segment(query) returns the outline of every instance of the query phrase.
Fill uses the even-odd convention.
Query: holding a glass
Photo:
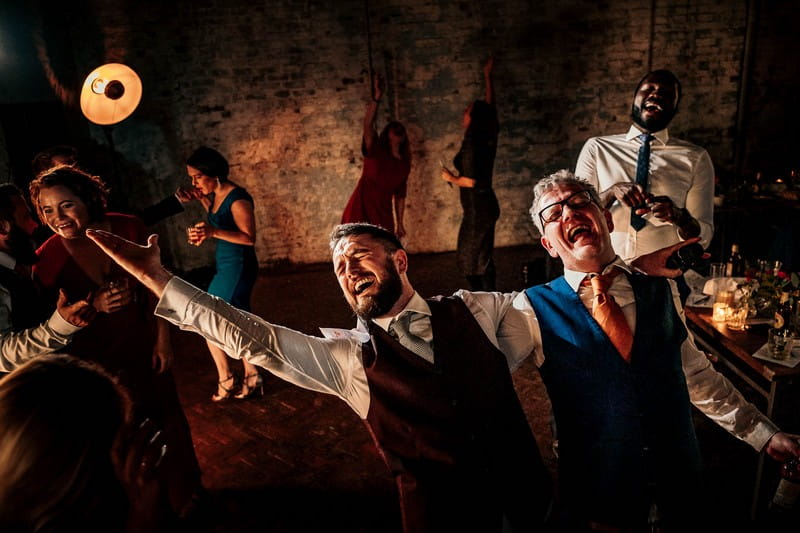
[[[195,246],[199,246],[202,242],[200,238],[198,233],[197,224],[191,225],[186,228],[187,233],[187,240],[189,244]]]
[[[129,278],[125,277],[121,277],[106,282],[94,295],[92,301],[93,305],[99,312],[112,313],[118,311],[134,301],[134,294],[130,287]]]
[[[215,228],[205,221],[201,221],[187,228],[187,236],[189,244],[196,246],[200,246],[205,241],[214,237],[214,232]]]

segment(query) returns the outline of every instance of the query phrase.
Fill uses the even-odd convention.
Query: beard
[[[400,297],[403,289],[400,277],[394,264],[391,260],[387,259],[385,266],[387,274],[384,280],[378,285],[378,289],[375,295],[365,297],[360,300],[356,300],[351,304],[351,308],[358,317],[365,321],[388,313]]]
[[[38,258],[35,252],[34,244],[31,238],[18,226],[13,225],[9,233],[8,244],[11,254],[19,263],[30,266],[36,263]]]
[[[631,114],[631,118],[633,122],[648,132],[656,132],[665,129],[674,117],[675,115],[675,111],[669,112],[663,112],[659,117],[646,120],[642,118],[642,111],[641,107],[632,104]]]

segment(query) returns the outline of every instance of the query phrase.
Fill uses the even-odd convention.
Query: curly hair
[[[37,215],[43,224],[48,224],[41,210],[40,197],[42,189],[58,186],[66,187],[86,204],[91,223],[104,220],[107,208],[109,189],[100,177],[92,175],[76,167],[66,167],[62,166],[45,173],[30,182],[29,186],[30,198]]]

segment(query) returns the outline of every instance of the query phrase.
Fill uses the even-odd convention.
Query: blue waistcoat
[[[618,525],[643,524],[654,500],[662,511],[680,515],[699,480],[700,457],[692,421],[691,407],[681,361],[681,345],[688,334],[675,309],[669,285],[665,279],[633,275],[628,277],[636,298],[636,327],[630,363],[625,362],[563,276],[547,284],[529,288],[526,292],[538,319],[542,335],[542,348],[545,359],[540,371],[552,403],[557,426],[559,445],[559,487],[561,504],[573,517]]]

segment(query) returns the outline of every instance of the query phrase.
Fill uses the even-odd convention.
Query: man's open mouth
[[[569,242],[574,243],[581,235],[586,234],[590,234],[591,230],[589,226],[584,225],[581,225],[570,228],[567,235]]]
[[[663,110],[662,106],[655,102],[649,101],[644,104],[643,110],[650,112],[662,112]]]
[[[364,291],[375,283],[375,279],[368,279],[366,280],[362,280],[356,283],[354,287],[354,294],[359,295],[364,292]]]

